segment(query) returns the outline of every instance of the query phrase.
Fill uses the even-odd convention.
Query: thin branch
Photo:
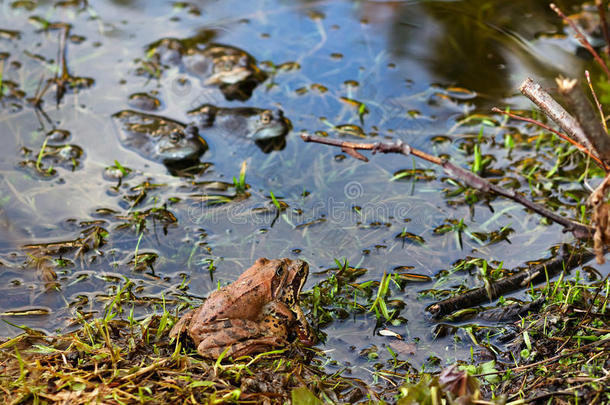
[[[596,61],[602,68],[610,81],[610,71],[607,65],[596,51],[588,41],[576,23],[562,12],[560,8],[553,3],[550,3],[550,8],[562,18],[565,22],[569,24],[574,31],[576,37],[579,41],[583,47],[584,47],[589,51]]]
[[[566,135],[554,129],[539,121],[529,118],[520,116],[510,112],[501,110],[497,107],[493,107],[492,110],[494,112],[506,115],[514,119],[534,124],[548,131],[552,132],[558,136],[562,139],[570,143],[576,147],[591,158],[597,163],[599,167],[606,171],[610,171],[610,166],[606,166],[598,157],[594,155],[582,145],[577,142]]]
[[[374,153],[378,152],[385,153],[398,153],[406,156],[413,155],[435,164],[441,166],[448,175],[464,182],[469,186],[475,189],[485,192],[492,192],[513,200],[539,214],[564,227],[564,232],[572,232],[575,237],[589,239],[593,234],[593,228],[571,220],[556,214],[516,193],[493,184],[471,172],[460,167],[456,166],[444,159],[441,159],[414,148],[401,141],[390,143],[378,142],[373,144],[369,143],[357,143],[324,138],[303,133],[300,137],[306,142],[314,142],[344,148],[359,150],[370,150]]]
[[[595,91],[592,84],[589,72],[588,70],[585,70],[585,76],[587,80],[588,85],[595,102],[597,108],[600,115],[600,119],[601,123],[604,128],[605,132],[608,133],[608,129],[607,127],[606,120],[601,103],[599,101]]]

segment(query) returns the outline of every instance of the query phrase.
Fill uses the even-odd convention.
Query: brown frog
[[[170,337],[175,337],[182,333],[186,332],[196,345],[198,353],[205,358],[218,358],[228,346],[227,356],[237,357],[267,351],[277,347],[285,346],[288,342],[289,331],[295,324],[298,338],[307,344],[312,344],[313,340],[308,323],[298,304],[298,297],[308,274],[308,264],[300,260],[260,258],[233,283],[213,292],[202,306],[187,313],[176,323],[170,332]]]

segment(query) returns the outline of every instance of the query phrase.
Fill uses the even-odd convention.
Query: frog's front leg
[[[292,309],[296,315],[297,323],[297,336],[299,340],[304,344],[308,346],[313,346],[316,342],[316,338],[301,308],[297,305]]]
[[[265,317],[263,320],[269,328],[286,328],[288,324],[292,324],[296,319],[297,337],[304,345],[312,346],[317,341],[306,318],[302,310],[298,305],[288,306],[284,303],[280,301],[271,301],[263,309]]]
[[[174,325],[170,331],[169,335],[172,339],[176,337],[180,334],[183,334],[186,330],[196,310],[194,309],[188,312],[179,319]]]

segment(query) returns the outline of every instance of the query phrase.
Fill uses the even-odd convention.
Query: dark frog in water
[[[217,134],[221,136],[242,138],[252,140],[266,153],[272,150],[281,150],[285,145],[285,137],[292,127],[289,120],[285,118],[281,109],[265,109],[250,107],[241,107],[229,108],[219,107],[209,104],[205,104],[187,113],[195,120],[194,124],[204,133]]]
[[[175,65],[183,67],[185,71],[199,78],[204,85],[219,87],[227,100],[245,100],[250,97],[255,87],[266,79],[267,75],[259,69],[254,58],[244,50],[232,46],[213,43],[203,44],[190,39],[181,40],[173,38],[164,38],[149,46],[149,55],[163,65]]]
[[[191,163],[198,160],[201,155],[207,150],[207,144],[199,135],[197,126],[185,125],[167,118],[138,112],[130,110],[123,110],[112,116],[118,128],[120,142],[126,147],[136,151],[145,158],[170,166],[179,166]]]

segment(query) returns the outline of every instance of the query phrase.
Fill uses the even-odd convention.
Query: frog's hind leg
[[[266,336],[254,339],[250,339],[230,345],[225,357],[231,357],[235,358],[243,356],[266,352],[274,349],[280,347],[287,345],[287,341],[280,337],[274,336]],[[197,351],[202,357],[206,358],[217,359],[226,350],[227,346],[214,346],[210,347],[206,345],[206,342],[202,341],[198,347]]]
[[[260,338],[253,339],[235,344],[229,349],[228,354],[235,358],[243,356],[267,352],[268,351],[283,347],[288,345],[287,341],[280,337],[274,336],[268,336]]]
[[[285,338],[286,333],[284,328],[284,333],[279,329],[270,328],[264,323],[260,323],[245,319],[227,319],[210,323],[202,327],[199,331],[203,338],[198,345],[197,350],[200,355],[205,358],[218,358],[227,347],[231,347],[225,355],[235,357],[268,351],[276,347],[284,346],[288,344]]]

